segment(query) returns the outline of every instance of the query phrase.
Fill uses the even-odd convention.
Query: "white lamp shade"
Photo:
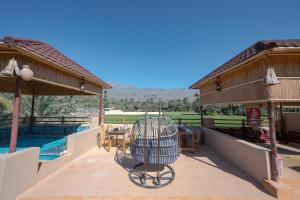
[[[23,80],[28,81],[32,80],[33,74],[32,70],[30,69],[28,65],[24,65],[22,69],[21,71],[20,69],[20,76]]]

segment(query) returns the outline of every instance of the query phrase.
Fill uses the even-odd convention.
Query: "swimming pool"
[[[17,151],[30,147],[40,147],[40,154],[39,159],[42,160],[51,160],[55,159],[61,155],[66,151],[66,137],[56,137],[50,138],[38,136],[26,136],[17,140]],[[4,144],[0,145],[0,154],[7,153],[8,153],[9,149],[9,143]],[[57,151],[55,151],[55,147],[57,147]],[[54,149],[53,150],[53,151],[50,150]]]
[[[40,152],[39,159],[42,160],[53,160],[66,153],[67,147],[67,137],[62,135],[63,136],[53,136],[38,134],[40,135],[29,135],[20,137],[17,142],[17,146],[16,150],[18,151],[26,148],[33,147],[40,147]],[[9,142],[0,145],[0,154],[4,154],[9,152]],[[89,127],[87,126],[81,126],[80,128],[78,127],[76,133],[89,129]]]

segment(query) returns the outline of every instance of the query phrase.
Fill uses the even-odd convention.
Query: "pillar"
[[[278,175],[276,157],[277,159],[277,148],[276,137],[275,120],[274,107],[274,103],[272,102],[268,102],[268,112],[269,122],[270,140],[271,158],[271,170],[272,180],[277,181],[278,181]]]
[[[281,131],[280,129],[281,133],[280,136],[284,138],[285,138],[284,127],[284,121],[283,110],[283,106],[281,102],[280,105],[280,125]]]
[[[204,106],[200,105],[200,114],[201,122],[201,126],[205,125],[204,124],[203,117],[203,107]]]
[[[31,127],[33,125],[34,121],[34,117],[35,103],[35,95],[33,94],[32,96],[31,109],[30,125]]]
[[[103,96],[101,93],[100,97],[99,106],[99,125],[102,125],[103,121]]]
[[[9,151],[11,153],[16,151],[17,139],[18,135],[19,121],[20,101],[21,97],[21,79],[18,75],[16,78],[16,84],[14,100],[13,109],[12,121],[11,130],[10,144]]]

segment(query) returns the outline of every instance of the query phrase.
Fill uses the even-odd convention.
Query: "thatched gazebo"
[[[200,90],[200,105],[219,104],[250,104],[256,107],[264,106],[268,108],[269,126],[271,149],[271,156],[272,180],[278,180],[278,173],[276,163],[277,152],[275,123],[274,116],[274,108],[278,106],[282,109],[282,106],[296,105],[300,103],[300,40],[264,40],[256,43],[240,53],[192,85],[190,88]]]
[[[16,146],[18,133],[19,115],[20,101],[21,94],[32,95],[32,112],[31,117],[33,117],[34,103],[34,97],[42,95],[100,95],[99,125],[103,122],[102,101],[102,97],[103,89],[107,88],[111,88],[111,86],[87,70],[46,43],[29,39],[23,39],[10,37],[6,37],[0,41],[0,92],[6,92],[15,93],[11,131],[10,148],[10,152],[14,152],[16,150]]]

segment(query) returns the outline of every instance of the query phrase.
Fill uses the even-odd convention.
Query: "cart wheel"
[[[129,173],[129,177],[130,179],[135,185],[146,188],[160,188],[166,186],[172,182],[174,180],[175,176],[175,172],[172,167],[168,166],[170,165],[165,165],[164,167],[160,169],[160,175],[161,176],[157,177],[157,171],[155,171],[145,172],[144,165],[144,163],[138,163]]]

